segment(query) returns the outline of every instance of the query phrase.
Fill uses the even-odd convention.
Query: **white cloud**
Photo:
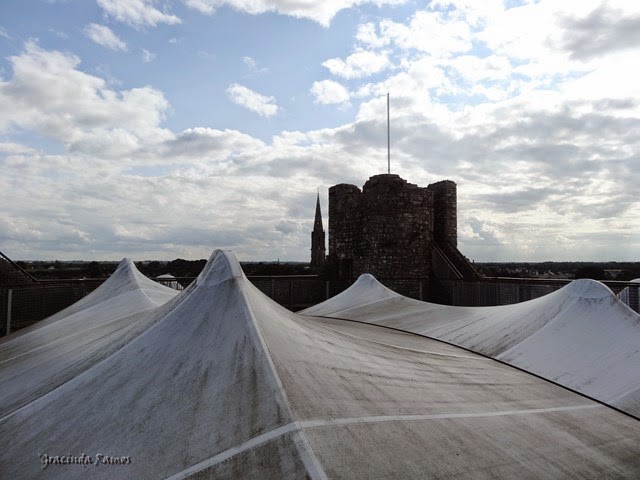
[[[246,67],[253,73],[264,73],[268,71],[269,70],[265,67],[261,67],[257,61],[253,58],[249,56],[243,56],[242,60]]]
[[[275,115],[278,111],[278,107],[275,102],[277,100],[271,96],[265,96],[239,84],[234,83],[229,86],[226,91],[230,99],[235,103],[257,113],[262,116],[269,117]]]
[[[273,12],[298,18],[306,18],[317,22],[327,28],[336,14],[342,10],[365,4],[373,4],[378,6],[387,5],[397,5],[406,3],[406,0],[327,0],[323,1],[309,0],[192,0],[182,0],[186,5],[205,14],[213,14],[217,8],[226,5],[239,11],[255,15],[269,12]]]
[[[172,157],[178,156],[193,161],[193,159],[225,160],[230,156],[255,152],[266,147],[263,142],[249,135],[233,130],[219,130],[208,128],[198,127],[188,129],[179,133],[173,138],[165,143],[167,150],[165,155]],[[234,166],[240,166],[236,162]]]
[[[98,5],[110,16],[119,21],[130,25],[137,28],[149,26],[155,26],[159,24],[178,24],[182,22],[178,17],[172,14],[158,10],[155,6],[157,0],[97,0]]]
[[[434,0],[429,5],[429,9],[437,11],[447,11],[454,18],[462,18],[472,26],[476,27],[485,23],[488,19],[500,14],[505,11],[504,0],[484,0],[480,1],[474,0]],[[532,0],[524,0],[524,3],[530,2]]]
[[[507,79],[512,73],[513,67],[510,61],[507,57],[503,56],[492,55],[481,57],[470,55],[460,55],[442,64],[453,67],[464,79],[473,83],[484,80],[498,80]]]
[[[214,13],[217,6],[223,3],[218,0],[183,0],[185,5],[190,8],[194,9],[204,14],[210,15]]]
[[[640,48],[640,12],[636,5],[635,11],[629,11],[629,7],[623,3],[619,9],[610,4],[602,3],[585,16],[575,13],[563,16],[560,21],[565,30],[561,45],[569,51],[572,58],[584,60],[601,56],[607,53]],[[622,7],[626,7],[626,12]]]
[[[56,51],[43,50],[35,42],[27,42],[24,53],[9,58],[13,68],[13,76],[7,82],[0,82],[0,131],[8,132],[15,127],[36,132],[57,141],[71,149],[90,152],[97,151],[104,155],[111,151],[121,154],[147,142],[165,138],[168,134],[159,126],[169,105],[161,92],[149,87],[143,87],[120,91],[111,90],[103,79],[88,74],[78,69],[80,61],[76,56]],[[97,146],[93,142],[102,138],[108,138],[114,143]]]
[[[86,25],[83,31],[86,36],[94,42],[109,49],[126,51],[127,47],[126,43],[116,36],[111,29],[106,26],[93,23]]]
[[[346,58],[346,61],[336,58],[325,61],[322,65],[324,66],[334,75],[349,79],[365,77],[382,71],[389,66],[389,60],[386,53],[379,53],[363,50],[358,50]]]
[[[0,243],[15,257],[114,258],[127,255],[145,258],[204,258],[215,247],[228,247],[248,259],[307,259],[317,185],[325,202],[327,186],[342,182],[361,186],[371,174],[386,171],[386,91],[391,92],[392,171],[421,186],[449,177],[458,183],[460,249],[475,260],[628,260],[640,249],[637,222],[640,149],[640,82],[635,69],[636,45],[624,45],[610,28],[621,17],[635,18],[635,11],[611,0],[605,13],[593,15],[600,2],[561,2],[542,1],[504,10],[501,1],[448,0],[435,3],[403,21],[382,21],[359,27],[351,50],[385,54],[394,70],[383,70],[385,78],[378,82],[352,75],[347,86],[331,80],[316,81],[309,91],[316,103],[347,105],[358,101],[356,119],[334,128],[276,133],[268,142],[238,130],[195,127],[174,133],[160,126],[169,106],[161,91],[146,86],[120,91],[98,76],[83,72],[79,57],[41,49],[31,41],[22,54],[9,58],[14,74],[0,81],[0,206]],[[233,83],[226,93],[242,105],[266,116],[279,110],[275,100]],[[61,154],[49,155],[23,139],[31,132],[50,138],[61,146]],[[581,47],[570,24],[596,33],[593,45]],[[357,71],[356,64],[343,57],[338,69]],[[252,57],[242,60],[248,68],[261,68]]]
[[[0,142],[0,153],[12,155],[19,154],[32,154],[37,152],[30,147],[16,143],[12,142]]]
[[[53,33],[55,35],[60,38],[64,39],[68,39],[69,37],[68,33],[56,29],[50,28],[49,27],[49,32]]]
[[[243,62],[248,68],[253,69],[255,69],[257,64],[256,65],[256,61],[253,58],[248,56],[241,57]]]
[[[212,53],[204,50],[200,50],[197,52],[197,56],[201,59],[206,60],[210,60],[216,58],[216,57],[215,53]]]
[[[6,29],[0,26],[0,37],[8,39],[11,39],[11,36],[7,33]]]
[[[153,61],[156,57],[156,54],[153,53],[145,49],[142,49],[143,59],[143,60],[145,63],[149,63]]]
[[[316,103],[327,104],[339,104],[348,102],[350,98],[349,92],[344,86],[337,82],[330,80],[324,80],[320,81],[315,81],[312,86],[310,91],[313,96]]]
[[[472,48],[472,33],[469,24],[460,19],[449,20],[443,13],[428,11],[418,11],[412,17],[408,24],[386,20],[380,22],[379,26],[382,36],[387,38],[401,48],[407,50],[415,50],[427,53],[436,57],[450,57],[453,53],[466,52]]]
[[[374,23],[369,22],[364,24],[359,25],[357,33],[355,37],[359,42],[369,47],[374,48],[379,48],[388,45],[390,42],[390,38],[381,36],[376,32],[376,27]]]

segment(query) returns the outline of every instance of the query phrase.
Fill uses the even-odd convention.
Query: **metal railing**
[[[448,279],[432,282],[426,279],[406,278],[378,279],[381,283],[403,295],[426,301],[439,301],[438,289],[446,291],[448,304],[460,306],[491,306],[518,303],[543,296],[568,284],[571,280],[504,278],[497,277],[471,281]],[[79,300],[99,286],[105,279],[86,279],[82,280],[57,280],[0,286],[0,336],[27,326],[56,313]],[[346,280],[327,280],[311,275],[292,276],[252,276],[248,278],[256,287],[279,304],[294,312],[319,303],[341,292],[350,286],[351,282]],[[604,283],[616,293],[622,301],[638,312],[639,283],[606,281]],[[176,287],[176,282],[183,287],[187,287],[195,277],[179,277],[174,279],[156,279],[161,283]]]
[[[546,295],[563,287],[573,281],[573,279],[542,279],[530,278],[486,277],[477,281],[445,280],[440,281],[449,292],[452,305],[461,306],[492,306],[518,303],[530,300]],[[626,287],[632,292],[630,296],[633,300],[633,291],[637,292],[640,285],[629,282],[603,280],[599,281],[607,286],[628,306],[638,312],[638,308],[620,295]]]
[[[42,281],[35,283],[30,283],[0,286],[0,336],[25,327],[58,312],[81,299],[100,285],[105,280],[99,279],[92,279],[88,280]]]
[[[35,282],[39,281],[3,253],[0,250],[0,284],[3,284],[19,282],[23,283],[30,282]]]

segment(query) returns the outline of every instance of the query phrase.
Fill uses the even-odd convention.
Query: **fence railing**
[[[25,327],[56,313],[81,299],[100,285],[104,280],[90,280],[57,282],[41,281],[37,283],[6,285],[0,286],[0,335],[6,335],[11,332]]]
[[[445,290],[449,304],[460,306],[491,306],[518,303],[543,296],[568,284],[572,280],[529,279],[509,278],[485,278],[478,281],[465,281],[457,279],[440,280],[438,284],[425,279],[407,278],[385,279],[381,277],[380,282],[402,294],[421,300],[434,301],[434,298],[442,298],[440,290]],[[0,336],[25,327],[56,313],[79,300],[99,286],[104,279],[41,281],[34,283],[0,286]],[[302,275],[298,276],[252,276],[248,278],[257,288],[278,303],[294,312],[324,301],[349,287],[351,282],[344,280],[327,281],[317,276]],[[621,300],[637,312],[640,287],[639,283],[604,281]],[[156,279],[161,283],[175,287],[186,287],[193,281],[194,277],[179,277],[174,279]]]
[[[563,287],[573,281],[572,279],[540,279],[530,278],[486,277],[478,281],[446,280],[441,281],[449,292],[452,305],[461,306],[492,306],[518,303],[530,300],[546,295]],[[628,306],[639,313],[637,298],[640,284],[621,281],[606,281],[600,281],[607,286]],[[621,292],[628,292],[626,298]]]

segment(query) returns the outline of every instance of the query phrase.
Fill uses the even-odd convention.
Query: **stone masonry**
[[[441,245],[443,250],[457,250],[457,203],[456,184],[448,179],[423,188],[409,182],[394,174],[382,174],[370,177],[361,190],[354,185],[338,184],[329,188],[329,261],[339,277],[354,281],[361,273],[370,273],[391,288],[401,293],[416,296],[417,279],[427,280],[432,277],[432,262],[434,243]]]

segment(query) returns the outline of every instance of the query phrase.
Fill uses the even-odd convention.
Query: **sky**
[[[3,0],[0,4],[0,251],[15,259],[88,260],[206,258],[216,248],[230,249],[242,260],[308,260],[316,197],[319,192],[328,236],[327,188],[338,183],[364,184],[370,176],[387,172],[386,93],[390,94],[391,172],[421,187],[447,178],[458,183],[458,249],[474,261],[640,261],[640,152],[640,2],[577,0],[372,0]]]

